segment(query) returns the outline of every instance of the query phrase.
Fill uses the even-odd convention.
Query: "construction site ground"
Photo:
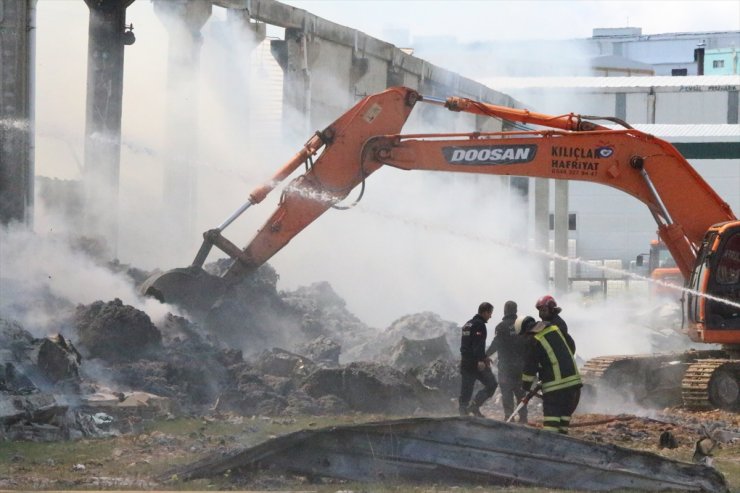
[[[68,490],[72,489],[129,490],[212,490],[225,489],[274,491],[359,492],[371,491],[466,492],[501,491],[474,485],[418,485],[400,484],[391,480],[370,484],[349,483],[333,479],[313,480],[304,477],[258,473],[232,478],[227,474],[223,478],[182,481],[167,472],[206,456],[259,443],[272,437],[302,429],[365,422],[390,418],[386,416],[354,413],[340,416],[280,418],[261,416],[248,417],[221,415],[192,418],[172,418],[141,422],[135,428],[136,432],[116,437],[50,442],[0,442],[0,490]],[[691,461],[698,436],[696,430],[706,423],[723,423],[725,428],[740,430],[740,415],[717,411],[695,412],[671,408],[650,418],[631,415],[575,414],[571,436],[593,441],[653,452],[676,460]],[[734,439],[719,445],[713,452],[712,463],[726,478],[731,491],[740,491],[740,440]],[[659,448],[660,434],[668,430],[676,439],[677,448]],[[492,419],[501,413],[500,409],[489,405],[487,410]],[[547,491],[533,488],[511,488],[507,491]],[[536,427],[540,418],[535,411],[533,418]]]
[[[220,304],[200,323],[169,313],[153,322],[145,312],[116,298],[79,305],[40,290],[39,298],[50,314],[41,318],[28,308],[29,295],[21,289],[13,313],[0,315],[0,490],[215,490],[348,492],[379,491],[492,491],[496,488],[473,484],[402,484],[390,474],[382,482],[360,483],[285,473],[287,469],[256,472],[235,468],[227,473],[185,482],[183,476],[193,463],[264,443],[272,438],[297,431],[413,417],[443,417],[456,413],[460,382],[456,352],[449,349],[459,344],[459,325],[431,312],[404,315],[382,330],[366,325],[349,311],[343,299],[325,281],[285,292],[277,288],[278,273],[266,265],[234,289],[232,302]],[[603,402],[584,396],[573,421],[572,436],[588,441],[653,452],[667,458],[692,462],[698,439],[711,440],[709,461],[725,476],[729,491],[740,491],[740,414],[718,411],[695,412],[675,407],[650,410],[636,404]],[[499,392],[481,410],[490,419],[503,419]],[[530,401],[530,420],[536,427],[542,420],[540,400]],[[661,436],[671,444],[674,448],[660,448]],[[514,491],[539,491],[531,488],[510,488]],[[50,321],[48,326],[38,326],[38,319]],[[26,321],[32,332],[15,319]]]

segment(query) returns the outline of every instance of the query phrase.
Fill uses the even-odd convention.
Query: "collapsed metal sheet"
[[[618,446],[594,443],[537,429],[485,419],[449,417],[445,418],[416,418],[298,431],[228,455],[204,459],[177,472],[179,477],[189,479],[217,476],[230,469],[233,477],[259,468],[304,475],[370,482],[383,481],[438,483],[471,483],[491,485],[523,485],[596,491],[614,490],[724,492],[729,491],[723,476],[713,468],[671,460],[652,453],[632,450]]]

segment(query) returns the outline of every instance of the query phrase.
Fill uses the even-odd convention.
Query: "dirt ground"
[[[240,286],[242,297],[254,302],[223,304],[200,325],[170,313],[157,327],[144,313],[116,299],[75,306],[68,304],[64,315],[57,313],[57,338],[37,338],[17,323],[0,320],[0,390],[5,398],[6,429],[0,436],[0,490],[207,490],[222,489],[336,492],[385,491],[488,491],[479,485],[400,484],[389,479],[380,484],[353,484],[338,480],[235,471],[215,478],[185,482],[173,472],[199,459],[251,446],[280,435],[304,429],[456,412],[459,375],[451,348],[460,341],[457,325],[429,312],[404,316],[382,332],[368,327],[348,311],[343,300],[324,282],[290,292],[277,292],[277,272],[266,267]],[[717,411],[693,412],[674,408],[619,415],[589,413],[583,405],[572,420],[572,437],[652,452],[673,459],[692,462],[698,439],[709,437],[713,448],[707,458],[726,478],[731,490],[740,492],[740,415]],[[100,434],[97,425],[90,430],[76,421],[61,420],[68,403],[103,386],[114,385],[107,394],[115,396],[116,404],[97,404],[113,407],[124,416],[95,407],[93,412],[115,420],[109,430],[123,430],[125,434]],[[152,400],[124,412],[132,390],[150,393]],[[489,419],[503,419],[499,395],[481,409]],[[542,421],[540,402],[530,402],[530,420],[535,427]],[[39,402],[22,418],[16,402]],[[68,401],[43,401],[49,388]],[[294,334],[295,344],[286,346],[279,334]],[[178,405],[158,409],[159,398]],[[44,385],[31,382],[40,372]],[[510,491],[546,491],[529,488],[514,488]]]
[[[341,416],[321,417],[273,418],[264,416],[242,417],[219,415],[196,418],[163,419],[139,422],[134,433],[117,437],[48,443],[30,442],[0,442],[0,489],[21,490],[61,489],[188,490],[238,489],[245,490],[292,490],[325,492],[368,491],[489,491],[477,485],[412,485],[398,484],[390,480],[382,484],[353,484],[336,480],[309,481],[306,477],[255,474],[185,482],[172,475],[175,468],[211,454],[257,444],[272,437],[302,429],[387,419],[393,417],[365,414],[349,414]],[[722,429],[740,431],[740,416],[719,411],[693,412],[671,408],[650,418],[631,415],[575,414],[571,436],[588,440],[652,452],[678,460],[691,461],[701,429],[720,424]],[[725,436],[727,442],[718,444],[712,452],[712,465],[725,475],[731,491],[740,491],[740,438]],[[659,448],[660,436],[668,430],[675,439],[676,448]],[[484,409],[492,420],[499,417],[500,408],[489,406]],[[532,409],[532,421],[537,427],[541,417],[536,409]],[[545,491],[529,488],[512,488],[507,491]]]

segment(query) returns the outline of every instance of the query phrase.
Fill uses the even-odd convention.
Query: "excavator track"
[[[584,384],[587,388],[587,392],[591,391],[602,396],[612,395],[634,400],[639,403],[647,404],[651,403],[661,406],[680,404],[680,380],[682,376],[682,370],[673,364],[678,357],[674,355],[660,355],[645,354],[641,355],[626,355],[598,357],[587,361],[581,371]],[[662,374],[661,378],[652,378],[652,375]]]
[[[593,358],[587,361],[581,370],[581,373],[584,383],[596,385],[606,372],[615,362],[620,361],[629,360],[634,357],[629,356],[606,356],[602,357]]]
[[[596,393],[598,389],[612,389],[607,392],[631,396],[638,402],[645,404],[656,404],[660,406],[681,405],[693,409],[709,409],[720,408],[728,410],[740,411],[740,360],[727,358],[728,354],[723,351],[690,351],[680,354],[607,356],[594,358],[586,362],[581,371],[584,384]]]
[[[689,365],[682,382],[682,396],[685,406],[694,409],[712,409],[718,407],[735,410],[740,410],[740,362],[726,359],[707,359],[697,361]]]

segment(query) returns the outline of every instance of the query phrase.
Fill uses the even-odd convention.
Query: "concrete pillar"
[[[230,70],[226,80],[221,88],[224,94],[224,104],[228,104],[232,111],[229,112],[230,124],[235,129],[239,129],[239,141],[243,142],[239,152],[248,152],[255,147],[257,137],[252,131],[252,123],[254,116],[252,88],[252,75],[250,59],[251,53],[266,37],[266,24],[252,21],[248,10],[227,9],[227,23],[231,36],[226,40],[238,40],[227,47],[223,51],[230,59],[224,59]]]
[[[568,196],[569,184],[567,180],[555,180],[554,201],[554,252],[559,255],[564,257],[568,257],[568,237],[569,225]],[[554,266],[554,288],[557,293],[566,293],[568,290],[568,261],[556,259]]]
[[[405,78],[402,69],[397,67],[390,63],[387,70],[387,80],[386,87],[390,87],[401,86],[405,85]]]
[[[273,41],[271,48],[284,73],[283,86],[283,126],[291,132],[297,135],[309,135],[311,131],[311,67],[317,53],[311,53],[312,41],[307,33],[300,29],[286,28],[284,41]]]
[[[350,88],[354,94],[360,93],[357,89],[363,79],[368,73],[370,65],[370,62],[368,58],[359,53],[358,54],[355,49],[352,54],[350,76]]]
[[[200,52],[202,43],[201,30],[211,15],[212,5],[210,0],[155,0],[154,5],[156,13],[168,32],[168,43],[165,147],[168,158],[164,165],[163,199],[165,216],[163,229],[168,242],[176,247],[189,245],[198,239],[195,226],[196,207],[198,116]]]
[[[245,36],[247,42],[252,48],[262,42],[266,37],[266,23],[253,21],[248,10],[242,9],[227,9],[227,21],[240,33]]]
[[[549,180],[542,178],[534,178],[534,225],[535,229],[534,233],[535,247],[538,251],[548,251],[549,241]],[[549,258],[543,255],[539,256],[540,262],[541,279],[547,286],[549,283]]]
[[[652,124],[656,123],[656,94],[653,88],[651,87],[647,97],[647,123]]]
[[[84,0],[89,9],[88,51],[85,150],[83,178],[85,192],[85,233],[104,238],[114,255],[117,249],[118,229],[118,197],[124,56],[126,8],[135,0]]]
[[[34,189],[33,132],[33,68],[36,0],[0,0],[0,225],[18,221],[31,226]]]

